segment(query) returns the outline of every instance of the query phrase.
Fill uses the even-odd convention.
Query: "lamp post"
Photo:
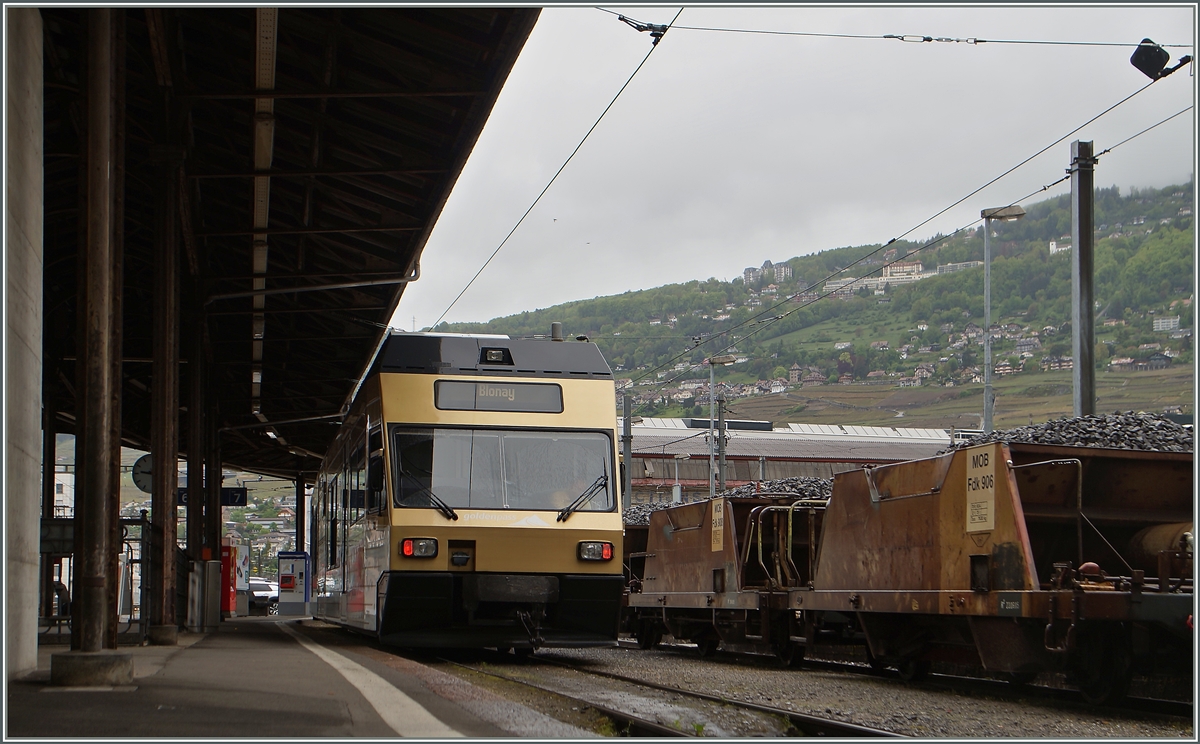
[[[984,351],[984,407],[982,427],[985,434],[990,433],[993,427],[994,394],[992,384],[993,368],[991,350],[991,276],[990,225],[993,220],[1014,221],[1026,216],[1025,210],[1019,204],[981,210],[981,216],[984,220],[984,320],[985,324]]]
[[[679,461],[690,459],[690,454],[674,454],[675,466],[675,481],[672,492],[672,503],[677,504],[682,502],[681,484],[679,482]]]
[[[705,360],[710,369],[710,383],[709,390],[710,410],[709,433],[709,496],[711,500],[715,495],[715,443],[714,430],[715,408],[715,382],[714,369],[716,365],[726,366],[734,363],[736,359],[733,355],[718,355]]]

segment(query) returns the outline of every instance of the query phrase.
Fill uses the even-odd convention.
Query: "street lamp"
[[[679,482],[679,461],[691,459],[689,454],[674,454],[675,466],[675,482],[672,491],[672,503],[677,504],[682,503],[682,494],[681,485]]]
[[[737,359],[732,355],[718,355],[705,360],[710,369],[710,384],[709,388],[710,410],[709,433],[709,496],[711,500],[715,495],[715,443],[714,430],[715,408],[715,384],[714,369],[716,365],[726,366],[734,363]]]
[[[993,220],[1008,221],[1017,221],[1026,215],[1025,211],[1020,205],[1011,205],[1004,207],[992,208],[981,210],[981,216],[984,220],[984,301],[985,305],[984,370],[984,397],[983,430],[986,435],[993,430],[994,394],[992,384],[993,368],[991,350],[991,278],[990,225]]]

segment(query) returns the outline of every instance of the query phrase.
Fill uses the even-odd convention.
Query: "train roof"
[[[612,371],[595,343],[580,341],[561,341],[538,338],[510,338],[506,336],[424,333],[407,333],[392,331],[386,338],[373,363],[371,373],[391,373],[498,376],[513,377],[550,377],[580,379],[613,379]]]

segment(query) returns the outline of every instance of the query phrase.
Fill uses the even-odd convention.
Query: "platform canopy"
[[[180,406],[188,408],[191,374],[203,367],[205,398],[220,430],[222,460],[230,467],[289,476],[315,468],[404,291],[402,279],[417,276],[422,249],[540,11],[531,8],[217,8],[119,9],[115,18],[125,37],[117,52],[114,127],[116,145],[115,245],[123,246],[122,423],[124,444],[149,450],[156,260],[172,239],[178,242]],[[60,431],[71,431],[77,422],[78,268],[87,210],[84,191],[87,19],[85,9],[42,8],[45,31],[45,389]],[[181,413],[179,447],[186,449],[189,411]]]

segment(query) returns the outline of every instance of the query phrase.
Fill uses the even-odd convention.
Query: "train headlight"
[[[578,544],[578,556],[580,560],[595,561],[609,561],[613,559],[614,553],[614,548],[613,544],[609,542],[593,541],[585,541]]]
[[[435,557],[438,553],[438,544],[436,539],[430,538],[404,538],[400,544],[400,553],[403,557],[416,558],[430,558]]]

